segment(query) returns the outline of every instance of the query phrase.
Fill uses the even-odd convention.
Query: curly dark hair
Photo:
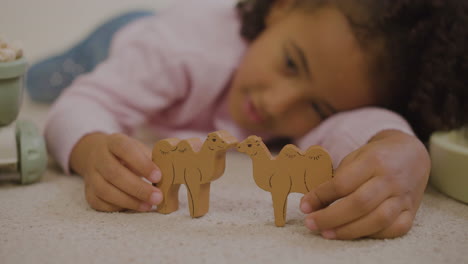
[[[326,5],[337,7],[348,19],[361,45],[368,48],[374,41],[383,41],[383,48],[373,54],[372,67],[375,80],[385,93],[387,100],[380,105],[400,114],[408,120],[421,140],[426,141],[433,131],[457,129],[468,124],[468,1],[462,0],[304,0],[295,2],[297,6],[314,8]],[[254,40],[265,28],[265,17],[275,0],[245,0],[238,3],[237,8],[242,21],[241,33],[244,38],[250,41]],[[350,10],[352,5],[358,5],[366,12],[365,17]]]

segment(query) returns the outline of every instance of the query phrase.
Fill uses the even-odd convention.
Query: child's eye
[[[322,109],[317,102],[313,101],[312,103],[311,101],[311,106],[315,112],[319,115],[320,119],[323,120],[327,118],[328,116]]]
[[[288,73],[291,73],[296,74],[298,71],[298,67],[294,60],[288,55],[290,54],[286,54],[285,57],[285,65]]]

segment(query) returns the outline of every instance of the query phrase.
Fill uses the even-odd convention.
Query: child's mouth
[[[244,106],[244,111],[246,114],[249,120],[256,124],[262,123],[264,121],[264,117],[260,114],[253,102],[253,100],[249,97],[247,95],[246,100]]]

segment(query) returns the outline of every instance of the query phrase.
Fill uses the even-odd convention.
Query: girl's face
[[[371,86],[367,57],[361,49],[346,18],[338,9],[331,7],[322,7],[312,12],[290,7],[294,0],[277,0],[266,18],[266,28],[251,44],[234,76],[229,97],[230,112],[235,121],[243,128],[260,132],[268,132],[274,135],[296,138],[303,136],[327,117],[335,113],[377,103],[376,97]]]

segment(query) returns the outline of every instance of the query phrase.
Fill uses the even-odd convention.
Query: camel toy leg
[[[281,227],[285,226],[286,220],[287,200],[288,193],[286,192],[282,192],[273,193],[272,191],[273,209],[274,207],[275,224],[276,226]]]
[[[169,214],[173,212],[178,210],[179,203],[178,198],[178,194],[180,186],[180,184],[177,184],[173,185],[169,183],[167,187],[163,185],[157,187],[162,191],[163,195],[163,201],[159,204],[157,208],[157,212],[164,214]]]
[[[177,148],[176,146],[180,140],[176,138],[170,138],[158,141],[153,148],[152,157],[153,162],[158,166],[161,171],[162,175],[161,181],[155,186],[160,189],[163,195],[163,201],[159,204],[157,208],[157,212],[161,213],[166,214],[172,213],[178,209],[178,191],[180,187],[180,183],[175,182],[174,158]]]
[[[189,204],[190,214],[192,218],[200,217],[204,215],[208,212],[209,208],[209,201],[210,183],[201,184],[201,175],[197,172],[195,173],[186,173],[184,176],[185,183],[187,188],[188,204]]]
[[[193,218],[198,217],[200,217],[208,213],[209,209],[209,203],[210,187],[211,183],[209,182],[210,183],[200,184],[198,190],[198,194],[196,194],[191,198],[195,198],[193,200],[193,207],[191,210],[191,215]]]
[[[291,189],[292,184],[289,177],[285,178],[286,177],[274,177],[271,182],[272,186],[271,192],[273,204],[275,220],[275,226],[281,227],[285,225],[286,221],[287,199]]]

